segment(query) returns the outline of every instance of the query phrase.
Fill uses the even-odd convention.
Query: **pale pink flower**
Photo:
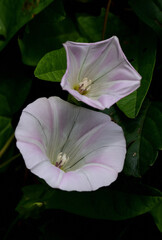
[[[15,133],[17,141],[17,145],[24,159],[27,168],[31,170],[31,172],[43,179],[53,188],[58,188],[64,190],[70,191],[74,190],[79,191],[90,191],[95,190],[103,186],[107,186],[116,180],[118,174],[123,168],[126,149],[125,139],[121,127],[111,121],[110,117],[105,114],[73,105],[57,97],[50,97],[49,99],[45,98],[40,98],[26,107],[23,111]]]
[[[128,95],[137,89],[140,85],[141,76],[138,73],[129,62],[123,52],[119,43],[118,38],[115,36],[106,40],[94,43],[82,43],[67,41],[64,45],[66,51],[67,57],[67,68],[66,72],[63,77],[61,83],[62,88],[66,90],[78,100],[83,102],[95,108],[99,109],[103,109],[108,108],[122,98]]]

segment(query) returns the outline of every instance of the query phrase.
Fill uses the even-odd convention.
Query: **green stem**
[[[102,34],[102,40],[104,40],[106,31],[107,23],[108,16],[110,8],[110,7],[112,0],[108,0],[108,1],[105,14],[104,23]]]
[[[5,152],[13,140],[14,139],[14,135],[13,133],[5,144],[0,151],[0,159],[2,156]]]
[[[3,238],[3,240],[6,240],[10,238],[8,238],[11,232],[20,219],[20,218],[19,214],[13,221],[8,228],[7,232],[6,233]]]
[[[21,155],[20,153],[12,157],[8,160],[1,164],[0,165],[0,169],[4,167],[17,158]]]

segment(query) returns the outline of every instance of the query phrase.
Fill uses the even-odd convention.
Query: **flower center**
[[[87,93],[90,89],[91,88],[92,80],[91,80],[86,77],[80,82],[79,81],[79,85],[76,87],[73,88],[79,92],[79,93],[83,95]]]
[[[60,152],[57,157],[55,165],[56,167],[61,168],[69,161],[69,157],[67,157],[67,156],[64,152],[64,154],[61,152]]]

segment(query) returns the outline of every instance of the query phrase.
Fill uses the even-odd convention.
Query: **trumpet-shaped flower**
[[[126,151],[125,139],[121,127],[111,121],[110,117],[105,114],[73,105],[57,97],[50,97],[49,99],[45,98],[40,98],[26,107],[23,111],[15,133],[17,141],[17,145],[25,161],[27,167],[33,173],[46,181],[51,187],[69,191],[75,190],[78,191],[90,191],[95,190],[103,186],[107,186],[116,180],[118,173],[122,170]]]
[[[128,95],[132,92],[136,90],[140,85],[141,76],[138,73],[128,61],[121,48],[117,37],[115,36],[109,39],[102,41],[94,43],[80,43],[68,41],[64,44],[67,56],[67,68],[66,72],[63,77],[61,83],[62,88],[66,90],[78,100],[83,102],[95,108],[102,109],[108,108],[122,98]]]

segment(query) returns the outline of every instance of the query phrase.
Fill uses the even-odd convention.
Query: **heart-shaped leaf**
[[[66,49],[62,48],[58,50],[55,50],[46,54],[40,61],[37,66],[34,73],[37,78],[44,80],[55,82],[60,82],[65,72],[66,68],[66,55],[65,50]]]

